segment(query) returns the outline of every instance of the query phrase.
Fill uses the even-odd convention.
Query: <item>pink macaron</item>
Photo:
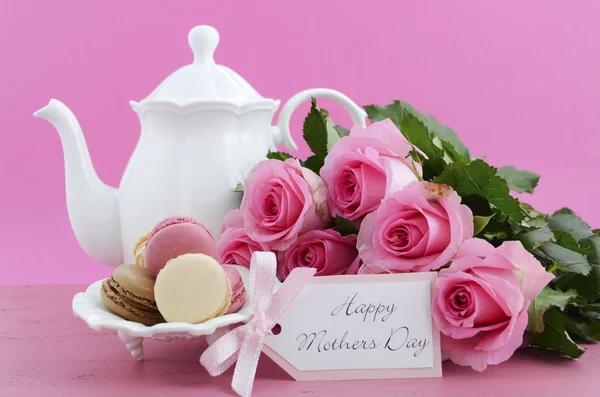
[[[145,250],[145,263],[150,272],[156,276],[168,261],[184,254],[204,254],[216,258],[216,245],[213,237],[203,224],[190,217],[184,216],[175,216],[164,219],[156,225],[149,235]]]
[[[230,307],[226,313],[227,314],[235,313],[242,307],[246,300],[246,292],[242,278],[239,272],[235,267],[227,265],[223,265],[223,269],[224,269],[230,281],[232,294]]]

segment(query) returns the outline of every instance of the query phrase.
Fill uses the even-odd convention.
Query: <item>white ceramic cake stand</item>
[[[167,341],[174,340],[186,340],[214,334],[217,330],[234,324],[247,322],[252,313],[248,300],[237,313],[221,316],[200,324],[180,323],[162,323],[151,326],[147,326],[136,322],[126,320],[110,312],[102,302],[100,293],[103,280],[99,280],[90,285],[85,292],[76,294],[73,300],[73,314],[85,321],[89,327],[96,331],[115,330],[121,340],[129,350],[133,358],[139,361],[144,359],[143,346],[144,339],[151,339]],[[235,266],[239,270],[246,289],[248,289],[249,273],[247,267]]]

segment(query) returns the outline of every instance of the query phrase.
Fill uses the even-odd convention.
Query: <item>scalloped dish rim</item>
[[[104,279],[95,282],[88,286],[85,292],[77,293],[74,297],[72,303],[73,314],[84,321],[90,328],[96,331],[112,330],[124,332],[133,337],[150,338],[163,338],[175,334],[179,335],[184,334],[193,337],[211,335],[219,328],[248,321],[252,313],[248,300],[244,304],[238,312],[218,317],[200,324],[182,323],[162,323],[151,326],[147,326],[142,324],[124,319],[109,311],[101,301],[100,292],[101,285]],[[248,290],[249,272],[247,268],[240,266],[234,266],[241,274],[244,285]],[[279,286],[280,282],[276,281],[275,291]]]

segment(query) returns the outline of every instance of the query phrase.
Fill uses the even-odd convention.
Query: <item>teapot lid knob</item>
[[[219,32],[214,28],[207,25],[201,25],[193,28],[189,33],[188,38],[188,42],[194,54],[194,64],[214,64],[214,52],[219,42]]]

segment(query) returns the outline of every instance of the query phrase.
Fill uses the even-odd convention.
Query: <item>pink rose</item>
[[[352,128],[350,135],[339,140],[331,149],[320,172],[329,189],[328,202],[333,217],[338,215],[353,221],[360,221],[364,216],[378,208],[382,199],[387,195],[401,189],[418,178],[413,167],[411,159],[407,157],[412,149],[410,144],[390,120],[387,119],[365,128],[358,126]]]
[[[473,236],[474,229],[472,211],[466,206],[461,204],[461,198],[450,186],[425,182],[414,182],[385,199],[376,211],[366,216],[362,223],[358,237],[358,247],[361,258],[365,264],[359,273],[388,273],[414,271],[427,271],[440,268],[452,260],[462,243]]]
[[[228,213],[222,225],[222,234],[217,247],[217,253],[218,259],[221,264],[234,264],[242,266],[249,267],[252,253],[256,251],[269,251],[268,245],[254,241],[247,235],[244,226],[244,221],[242,216],[240,210],[233,210]]]
[[[325,227],[331,220],[326,201],[327,189],[322,179],[309,169],[301,167],[297,159],[288,159],[282,162],[278,160],[266,160],[258,164],[249,174],[244,185],[244,193],[241,205],[241,212],[245,222],[245,227],[249,237],[254,241],[268,245],[272,250],[285,250],[297,240],[299,234],[312,230]]]
[[[456,258],[449,268],[441,270],[435,284],[433,296],[432,315],[442,334],[442,348],[446,357],[458,365],[469,366],[481,372],[489,365],[498,364],[510,358],[516,349],[522,345],[524,332],[528,321],[527,311],[530,303],[553,278],[552,274],[546,272],[541,264],[516,241],[506,242],[496,249],[485,240],[471,239],[462,245]]]
[[[331,229],[325,230],[316,230],[310,231],[303,235],[292,245],[285,252],[279,253],[279,267],[278,276],[283,281],[295,267],[308,267],[317,269],[317,276],[348,274],[355,274],[358,269],[359,259],[356,247],[356,235],[349,235],[344,237],[339,233]]]

